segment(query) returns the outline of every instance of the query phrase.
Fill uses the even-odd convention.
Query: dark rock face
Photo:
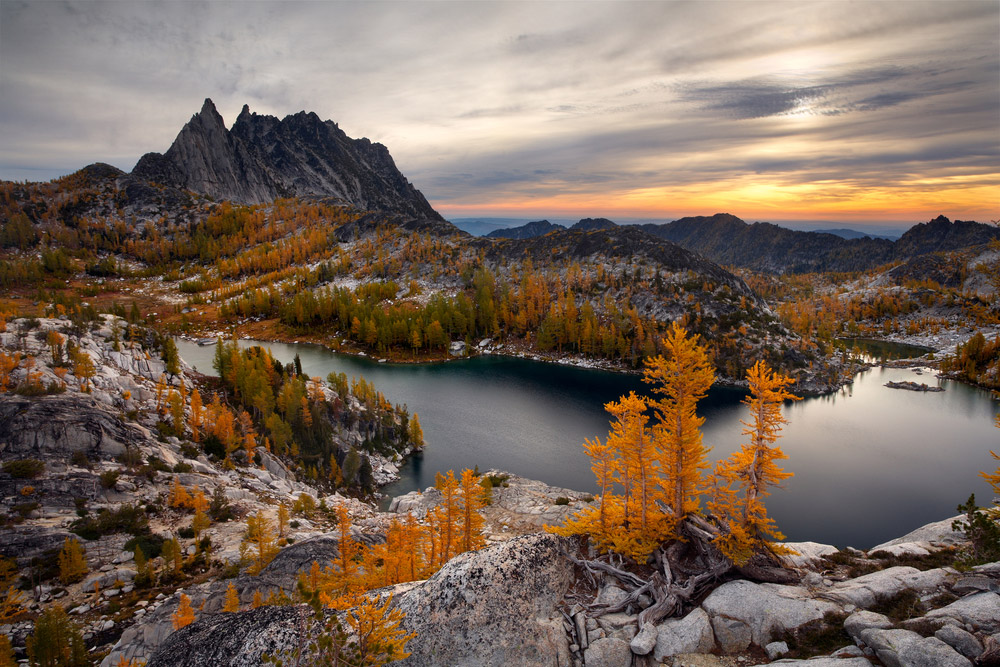
[[[147,663],[147,667],[200,666],[256,667],[263,664],[261,659],[264,654],[276,654],[293,648],[296,644],[301,624],[310,610],[304,606],[264,606],[242,613],[223,613],[204,615],[191,625],[169,635]]]
[[[552,223],[547,220],[532,221],[522,226],[503,229],[495,230],[486,235],[487,238],[525,239],[544,235],[554,231],[567,229],[562,225]]]
[[[0,451],[4,458],[69,458],[74,451],[83,451],[90,459],[109,458],[121,454],[127,445],[147,441],[147,435],[136,426],[125,423],[119,417],[92,398],[73,395],[56,395],[37,398],[9,396],[0,402]]]
[[[279,197],[300,196],[334,197],[361,209],[390,211],[420,218],[441,219],[425,199],[397,169],[386,147],[365,139],[350,139],[333,121],[323,121],[313,113],[300,112],[281,119],[255,114],[245,105],[231,130],[227,130],[222,119],[211,100],[206,99],[202,110],[187,123],[165,154],[151,153],[143,155],[131,175],[150,182],[187,189],[216,198],[251,204],[268,203]]]

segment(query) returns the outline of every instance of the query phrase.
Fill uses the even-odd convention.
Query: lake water
[[[865,549],[929,522],[951,517],[973,491],[981,505],[990,499],[990,488],[977,472],[997,468],[988,450],[1000,451],[1000,430],[992,425],[1000,406],[984,391],[906,369],[871,369],[840,392],[787,405],[784,413],[789,420],[778,443],[789,457],[783,464],[794,475],[765,502],[769,512],[790,541],[813,541]],[[391,401],[419,414],[427,445],[425,453],[402,467],[402,480],[382,490],[391,496],[432,485],[436,471],[498,468],[555,485],[586,491],[597,489],[581,446],[585,438],[606,437],[609,422],[602,405],[629,391],[645,392],[647,388],[638,377],[513,358],[487,356],[439,364],[384,364],[365,358],[338,355],[316,345],[267,343],[275,357],[288,364],[298,352],[306,374],[324,377],[334,371],[367,378]],[[740,419],[746,418],[741,391],[715,387],[698,407],[706,421],[703,430],[710,460],[723,459],[738,448],[742,440]],[[200,347],[188,341],[177,340],[182,358],[203,373],[210,373],[214,346]],[[912,380],[946,387],[942,393],[920,393],[883,387],[890,380]]]

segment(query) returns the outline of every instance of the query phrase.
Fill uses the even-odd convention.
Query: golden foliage
[[[227,588],[222,611],[229,613],[238,612],[240,607],[240,598],[233,583],[229,581]]]
[[[264,515],[262,511],[258,511],[255,515],[248,516],[245,536],[240,546],[241,560],[249,563],[248,572],[253,575],[259,574],[274,558],[279,550],[276,540],[273,524]]]
[[[642,562],[662,542],[674,537],[677,524],[687,514],[698,509],[698,495],[705,488],[701,473],[707,466],[700,428],[704,420],[696,415],[696,404],[705,394],[714,380],[705,349],[697,343],[697,336],[690,338],[676,322],[662,342],[666,355],[648,359],[643,381],[652,384],[659,399],[647,399],[632,393],[604,406],[613,417],[606,442],[586,440],[584,447],[592,462],[591,468],[601,489],[599,503],[583,510],[553,531],[564,535],[589,534],[601,548],[616,551]],[[652,408],[656,420],[650,427],[647,406]]]
[[[185,594],[181,592],[178,608],[172,616],[172,624],[174,629],[178,630],[194,622],[195,618],[194,608],[192,608],[190,598]]]
[[[736,564],[743,565],[756,549],[770,546],[767,536],[780,541],[784,537],[767,514],[762,499],[770,493],[769,489],[793,475],[776,466],[776,461],[788,458],[780,448],[773,446],[786,419],[782,416],[782,405],[787,400],[801,400],[787,391],[792,379],[772,371],[765,362],[759,361],[746,373],[751,393],[743,402],[750,409],[751,421],[740,421],[744,426],[742,433],[749,437],[749,442],[743,444],[740,450],[718,464],[716,470],[715,496],[711,508],[727,524],[728,530],[717,542],[720,550]],[[742,497],[732,491],[733,484],[742,491]]]
[[[362,595],[353,605],[347,616],[347,621],[356,638],[359,655],[362,665],[383,665],[390,662],[404,659],[410,655],[405,650],[406,644],[417,635],[413,632],[408,633],[400,627],[405,614],[397,608],[392,607],[393,596],[389,595],[384,601],[379,602]]]
[[[65,584],[73,583],[79,581],[84,578],[89,570],[86,560],[84,556],[84,551],[79,542],[74,538],[67,537],[58,558],[59,566],[59,577],[61,582]]]

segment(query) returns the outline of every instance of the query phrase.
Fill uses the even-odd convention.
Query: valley
[[[681,653],[725,654],[763,663],[784,654],[892,662],[897,652],[879,632],[902,632],[917,653],[955,617],[985,656],[993,649],[1000,619],[967,607],[995,601],[996,558],[971,556],[986,537],[941,523],[973,489],[983,501],[995,486],[975,473],[990,470],[997,409],[989,391],[1000,388],[1000,235],[995,225],[939,218],[913,226],[897,240],[794,231],[721,213],[641,226],[588,217],[569,227],[541,223],[475,238],[446,221],[396,167],[387,149],[306,111],[280,119],[243,110],[230,129],[208,99],[164,153],[146,153],[130,173],[99,163],[47,183],[0,182],[0,474],[3,659],[35,660],[47,622],[103,667],[186,664],[257,664],[268,652],[292,650],[309,624],[375,625],[390,639],[373,665],[401,658],[404,631],[413,632],[406,665],[476,664],[485,649],[495,664],[660,664]],[[782,435],[793,477],[767,503],[790,537],[787,549],[738,523],[729,479],[740,493],[754,475],[695,465],[687,504],[711,495],[713,511],[670,509],[662,496],[641,506],[660,517],[656,543],[637,533],[632,484],[648,484],[642,448],[671,429],[619,410],[607,439],[633,458],[612,464],[586,457],[609,425],[601,406],[653,391],[639,377],[655,363],[675,363],[679,334],[705,359],[706,399],[676,420],[694,431],[688,442],[718,448],[712,460],[735,466],[752,429],[743,399],[762,393],[749,372],[762,366],[804,402],[771,401],[791,421]],[[541,533],[578,513],[604,512],[605,500],[623,507],[618,555],[600,554],[596,541]],[[798,639],[808,623],[866,647],[868,654],[767,646]],[[791,608],[776,626],[732,611],[769,587]],[[882,364],[853,340],[915,344],[911,358]],[[854,617],[902,595],[917,599],[906,617]],[[916,379],[945,387],[940,393],[895,392],[883,385]],[[946,632],[932,649],[959,658],[959,639]],[[902,545],[872,545],[939,521]],[[673,370],[683,401],[689,369]],[[225,651],[205,638],[222,627]],[[757,440],[779,437],[758,424]],[[511,609],[530,621],[512,628]],[[466,636],[448,618],[472,625]],[[967,578],[952,567],[981,568]]]

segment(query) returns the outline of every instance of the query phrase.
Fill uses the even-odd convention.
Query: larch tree
[[[616,526],[612,531],[611,540],[615,550],[639,558],[653,550],[664,536],[658,528],[661,513],[653,503],[659,496],[656,487],[658,472],[654,449],[654,442],[649,428],[645,400],[632,392],[617,402],[609,402],[604,408],[614,417],[612,428],[607,437],[607,443],[616,454],[615,477],[623,489],[623,496],[616,512]]]
[[[776,461],[788,458],[779,447],[773,446],[783,425],[787,422],[782,413],[783,402],[801,400],[786,389],[794,380],[771,370],[765,362],[759,361],[746,373],[751,394],[743,401],[750,411],[750,421],[740,421],[744,426],[742,433],[750,438],[738,451],[717,466],[720,494],[713,502],[713,509],[722,512],[729,531],[722,535],[717,543],[724,554],[739,565],[743,565],[756,550],[771,547],[767,538],[784,539],[774,522],[767,514],[762,499],[770,494],[770,489],[793,475],[777,466]],[[729,493],[721,489],[731,489],[734,484],[738,488],[738,493]]]
[[[89,570],[84,554],[84,551],[78,540],[69,537],[65,539],[63,548],[60,553],[58,558],[59,568],[59,578],[62,583],[67,584],[73,583],[79,581],[85,577]]]
[[[200,434],[201,428],[204,422],[204,413],[205,411],[199,391],[196,387],[192,392],[190,398],[190,414],[188,424],[191,434],[192,440],[196,443],[200,441]]]
[[[408,423],[408,437],[415,450],[422,450],[424,446],[424,440],[423,431],[420,423],[418,414],[414,412]]]
[[[191,624],[195,619],[194,609],[192,608],[190,599],[186,594],[181,593],[178,607],[174,614],[171,616],[173,628],[178,630]]]
[[[74,366],[73,370],[74,374],[80,382],[80,390],[85,393],[89,391],[89,381],[96,375],[96,367],[93,360],[90,355],[86,352],[77,348],[74,352],[73,357]]]
[[[459,541],[461,551],[470,551],[482,548],[485,544],[485,540],[482,535],[484,520],[480,512],[484,505],[481,488],[472,469],[464,469],[459,480],[461,511]]]
[[[656,443],[655,454],[661,473],[661,495],[673,512],[672,522],[675,526],[688,514],[698,510],[698,495],[704,490],[703,471],[709,467],[706,461],[707,448],[703,445],[701,427],[705,420],[696,413],[697,403],[704,397],[714,381],[714,374],[705,347],[698,345],[698,335],[690,337],[682,326],[675,321],[661,343],[666,354],[647,360],[642,381],[653,385],[653,391],[658,397],[649,402],[657,419],[652,431]]]
[[[240,600],[239,595],[233,583],[229,582],[226,592],[222,609],[223,612],[231,613],[238,612],[240,607]]]
[[[253,575],[259,574],[273,559],[279,551],[276,541],[273,525],[264,515],[261,510],[247,518],[247,526],[245,536],[240,546],[241,559],[249,563],[248,572]]]

